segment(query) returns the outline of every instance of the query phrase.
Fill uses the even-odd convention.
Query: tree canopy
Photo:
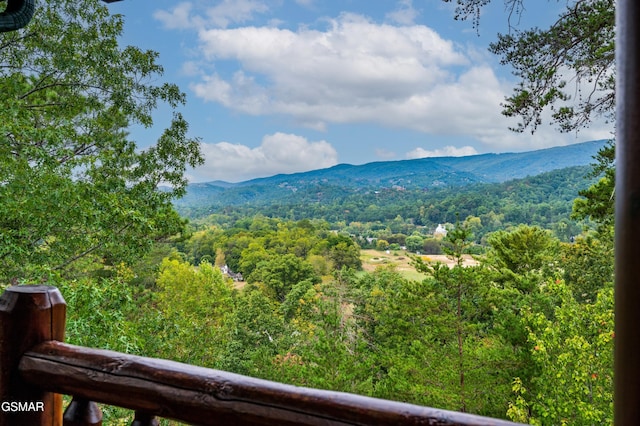
[[[185,96],[175,84],[156,84],[163,71],[156,52],[142,50],[133,46],[119,47],[118,38],[123,29],[123,17],[109,14],[106,7],[96,0],[51,0],[40,5],[32,22],[22,30],[0,35],[0,149],[0,276],[7,278],[24,278],[36,271],[65,268],[89,254],[105,262],[127,261],[146,251],[152,242],[180,232],[185,223],[172,208],[171,199],[183,194],[187,183],[184,174],[187,167],[202,164],[198,140],[188,137],[188,123],[176,109],[185,102]],[[174,110],[173,118],[156,144],[144,149],[128,137],[127,128],[132,125],[152,126],[152,113],[159,103],[166,103]],[[171,189],[159,190],[161,183]]]

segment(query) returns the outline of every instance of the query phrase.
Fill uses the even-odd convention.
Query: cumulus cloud
[[[497,80],[488,67],[469,66],[467,57],[450,41],[445,40],[430,28],[421,25],[401,26],[374,23],[360,15],[345,14],[329,21],[325,30],[303,28],[296,30],[268,27],[244,27],[229,29],[216,28],[200,31],[201,51],[207,61],[236,61],[240,67],[230,75],[208,75],[190,86],[198,97],[249,114],[285,114],[302,123],[314,123],[315,128],[330,123],[375,122],[420,130],[431,130],[432,116],[446,109],[455,110],[454,101],[463,93],[471,99],[482,100],[476,104],[468,102],[475,116],[486,115],[488,100],[502,99],[503,91],[496,91]],[[487,85],[476,85],[475,75],[489,73]],[[451,70],[467,66],[468,72],[459,75]],[[458,133],[457,125],[444,128],[447,133]],[[454,90],[457,98],[442,94]],[[219,91],[224,86],[224,97]]]
[[[470,146],[464,146],[459,148],[452,146],[445,146],[445,147],[432,150],[426,150],[420,147],[417,148],[407,153],[406,156],[407,159],[414,159],[430,157],[453,157],[468,156],[477,154],[476,149]]]
[[[329,167],[337,164],[338,154],[331,144],[325,141],[309,141],[300,135],[279,133],[264,136],[259,147],[252,148],[245,145],[226,142],[212,143],[202,143],[201,147],[205,160],[205,165],[195,170],[192,174],[192,181],[207,181],[221,179],[235,182],[260,177],[270,176],[279,173],[293,173]]]
[[[197,28],[199,59],[203,71],[194,77],[189,87],[197,97],[244,114],[285,116],[297,124],[322,131],[334,123],[373,123],[390,127],[416,130],[427,134],[470,137],[486,145],[490,150],[516,146],[540,147],[559,144],[556,129],[541,127],[534,136],[509,132],[508,127],[516,125],[501,115],[500,105],[512,90],[512,84],[499,79],[477,50],[460,46],[443,38],[431,28],[413,23],[417,15],[411,0],[399,0],[396,9],[386,15],[387,23],[379,23],[358,14],[346,13],[325,20],[323,27],[280,28],[276,26],[252,26],[226,27],[233,23],[241,23],[260,13],[265,13],[264,4],[257,0],[244,0],[233,10],[231,0],[226,0],[204,14],[208,20]],[[178,26],[195,19],[188,3],[181,3],[170,12],[172,25]],[[158,13],[157,18],[165,22],[168,18]],[[301,5],[311,2],[298,0]]]

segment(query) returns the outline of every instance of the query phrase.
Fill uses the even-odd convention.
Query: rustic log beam
[[[28,425],[33,426],[62,426],[62,397],[39,387],[39,383],[26,383],[18,373],[18,367],[22,354],[40,342],[54,340],[64,341],[66,305],[58,289],[50,286],[28,286],[14,286],[7,288],[0,298],[0,403],[4,404],[0,412],[0,426]]]
[[[640,3],[636,0],[618,0],[616,7],[616,171],[615,242],[616,271],[615,286],[615,359],[614,420],[616,425],[640,425],[640,314],[640,281],[638,271],[638,260],[640,240],[640,25]]]
[[[50,391],[74,395],[94,401],[140,411],[168,418],[200,425],[427,425],[507,426],[515,423],[500,420],[343,393],[297,387],[170,361],[129,355],[110,351],[85,348],[57,342],[44,342],[24,354],[19,366],[20,373],[26,381]]]

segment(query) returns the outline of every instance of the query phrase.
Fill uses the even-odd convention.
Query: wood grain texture
[[[26,381],[42,386],[50,391],[73,395],[98,402],[114,405],[200,425],[437,425],[500,426],[515,425],[510,422],[344,393],[297,387],[215,370],[164,360],[129,355],[110,351],[85,348],[57,342],[46,342],[38,345],[24,355],[20,363],[19,370]]]

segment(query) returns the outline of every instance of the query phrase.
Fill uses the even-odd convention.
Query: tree
[[[572,217],[583,220],[588,218],[594,221],[598,224],[598,230],[602,233],[611,232],[613,228],[614,212],[615,178],[615,147],[612,140],[598,154],[595,158],[596,162],[593,166],[592,177],[600,177],[599,181],[587,189],[579,192],[579,195],[584,198],[579,198],[574,201]]]
[[[487,288],[482,266],[468,267],[463,267],[463,254],[469,243],[471,232],[458,222],[456,226],[448,232],[444,240],[448,245],[445,250],[448,256],[456,262],[452,269],[440,262],[433,266],[424,263],[420,257],[415,257],[413,263],[418,271],[431,275],[433,279],[425,281],[439,301],[439,316],[447,316],[449,326],[455,337],[457,362],[454,369],[458,377],[458,399],[456,409],[464,412],[468,411],[469,396],[467,375],[470,369],[469,352],[469,342],[475,338],[481,322],[477,320],[482,317],[488,307],[480,305],[486,298]],[[472,330],[476,331],[475,336]]]
[[[514,130],[521,132],[528,128],[533,131],[542,123],[544,111],[550,110],[553,122],[563,131],[574,131],[586,126],[596,117],[603,117],[610,120],[614,119],[615,78],[614,63],[615,0],[573,0],[567,2],[566,9],[548,29],[538,29],[520,30],[510,25],[510,33],[498,35],[498,41],[491,44],[490,51],[502,57],[501,63],[512,67],[514,75],[520,79],[513,95],[507,97],[502,114],[512,117],[518,117],[522,120]],[[456,19],[472,19],[476,29],[480,21],[480,10],[492,0],[457,0]],[[525,0],[503,0],[511,18],[524,12]],[[574,94],[573,104],[568,103]],[[569,85],[573,81],[575,86]]]
[[[614,275],[614,250],[612,238],[595,238],[589,234],[583,237],[578,237],[573,244],[565,244],[562,248],[562,265],[565,281],[573,293],[576,300],[582,303],[594,301],[598,292],[603,288],[613,285]]]
[[[517,400],[510,404],[508,415],[514,420],[538,425],[549,424],[567,425],[572,424],[613,424],[613,343],[615,336],[613,329],[613,286],[608,286],[600,290],[593,303],[579,304],[573,297],[570,290],[560,279],[546,287],[545,291],[553,293],[561,300],[550,319],[542,313],[529,310],[523,311],[523,321],[527,324],[532,361],[538,373],[527,382],[517,379],[513,385]]]
[[[331,235],[327,238],[328,250],[328,256],[333,263],[334,269],[339,270],[344,267],[358,270],[362,270],[362,264],[360,258],[360,247],[350,238],[344,235]]]
[[[173,84],[154,84],[163,71],[157,60],[157,53],[130,46],[122,48],[117,44],[123,25],[122,16],[110,16],[105,6],[94,0],[52,0],[39,5],[38,14],[25,29],[0,35],[0,157],[0,275],[4,279],[41,275],[42,269],[66,269],[78,259],[91,255],[110,263],[134,260],[149,249],[152,243],[183,231],[184,222],[173,209],[170,200],[184,194],[186,185],[185,169],[202,163],[198,141],[187,136],[188,124],[178,111],[155,145],[142,150],[127,136],[126,127],[136,124],[148,127],[152,124],[152,112],[161,101],[175,109],[186,100],[184,94]],[[168,187],[167,191],[158,189],[161,184]]]
[[[453,229],[449,230],[443,240],[444,242],[443,249],[449,258],[455,261],[456,265],[461,267],[463,263],[463,256],[470,245],[473,236],[471,230],[464,224],[462,224],[458,221]]]
[[[153,334],[160,334],[162,342],[158,350],[162,350],[164,357],[182,362],[213,367],[220,347],[226,343],[223,334],[220,330],[233,309],[233,295],[232,284],[225,279],[219,269],[206,262],[202,262],[197,268],[190,264],[179,260],[163,259],[157,279],[157,291],[151,304],[157,311],[159,324],[153,333],[149,333],[149,327],[140,334],[151,334],[150,340],[158,339]]]
[[[376,249],[380,251],[384,251],[388,249],[389,247],[389,242],[383,239],[378,239],[376,242]]]
[[[412,252],[418,252],[423,249],[424,240],[422,236],[418,235],[412,235],[406,238],[406,242],[407,250],[408,250]]]
[[[551,236],[549,232],[539,228],[522,225],[511,231],[498,231],[492,234],[488,239],[491,249],[487,256],[490,262],[498,268],[505,268],[517,274],[523,274],[543,269],[556,259],[558,251],[558,241]]]
[[[284,302],[289,291],[297,284],[308,279],[313,285],[322,281],[316,274],[312,265],[292,254],[286,254],[286,255],[262,261],[259,263],[248,278],[249,283],[262,283],[266,292],[273,296],[273,299],[279,302]]]

